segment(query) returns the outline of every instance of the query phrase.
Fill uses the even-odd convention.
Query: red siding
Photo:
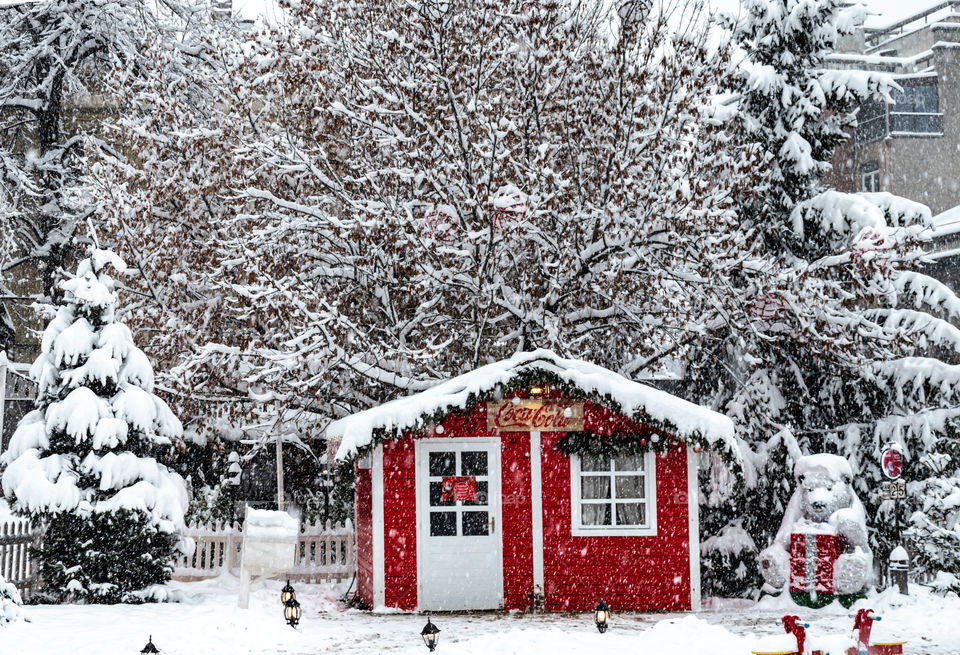
[[[373,589],[372,504],[371,469],[357,469],[355,496],[355,515],[357,578],[357,597],[368,607],[373,607]]]
[[[412,439],[406,438],[398,441],[384,442],[383,449],[384,492],[384,562],[385,606],[414,611],[417,607],[416,491],[415,486],[415,466],[414,443]]]
[[[562,433],[542,434],[542,460],[545,595],[547,610],[591,610],[602,594],[613,609],[652,610],[690,609],[690,589],[685,446],[679,444],[656,459],[658,537],[572,537],[569,459],[553,447]],[[417,605],[415,442],[409,435],[398,441],[384,443],[384,510],[385,606],[414,611]],[[502,522],[504,590],[504,609],[528,609],[532,604],[533,581],[532,528],[529,434],[505,432],[501,437]],[[357,479],[358,594],[372,602],[371,515],[368,472],[361,472]],[[441,435],[431,430],[430,438],[488,436],[484,403],[463,414],[446,417]],[[615,434],[623,430],[635,431],[649,429],[593,403],[585,404],[585,427],[597,433]]]
[[[686,452],[684,446],[678,445],[656,459],[657,505],[657,537],[584,537],[571,535],[570,463],[568,458],[552,447],[563,434],[543,434],[542,482],[543,486],[545,599],[547,610],[581,611],[593,609],[602,595],[612,609],[649,610],[675,610],[690,609],[689,533],[686,476]]]

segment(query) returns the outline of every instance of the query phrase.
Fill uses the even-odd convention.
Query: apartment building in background
[[[960,41],[960,0],[950,0],[936,5],[883,28],[863,27],[841,44],[840,51],[828,58],[830,68],[871,70],[890,73],[902,89],[894,94],[895,105],[873,100],[861,106],[854,137],[834,155],[834,170],[827,182],[843,191],[885,191],[927,204],[935,215],[960,204]]]

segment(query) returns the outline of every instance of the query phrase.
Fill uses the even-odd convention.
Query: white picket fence
[[[23,520],[13,520],[8,522],[0,523],[0,576],[15,587],[23,598],[29,598],[36,590],[37,578],[29,551],[30,547],[39,545],[41,534],[39,530],[34,530],[30,522]]]
[[[290,580],[310,583],[345,580],[354,575],[356,565],[354,532],[351,521],[347,520],[345,525],[318,522],[301,526],[295,561],[292,568],[281,576]],[[193,539],[196,545],[194,553],[179,558],[175,563],[173,579],[181,581],[192,581],[216,577],[226,570],[238,575],[241,555],[242,529],[237,523],[230,527],[217,522],[212,524],[189,525],[183,534]]]
[[[348,520],[345,524],[318,523],[302,526],[294,565],[283,577],[295,581],[311,583],[349,579],[354,575],[356,563],[353,524]],[[188,526],[184,533],[195,541],[196,547],[191,555],[177,558],[172,579],[183,581],[201,580],[218,576],[225,570],[238,575],[242,540],[242,529],[239,525],[225,526],[218,523]],[[0,523],[0,576],[16,587],[23,598],[28,599],[36,592],[38,580],[28,548],[42,544],[42,532],[27,521],[15,519]]]

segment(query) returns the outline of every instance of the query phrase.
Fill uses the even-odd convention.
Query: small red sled
[[[905,641],[875,642],[870,641],[873,622],[881,620],[871,609],[860,609],[854,618],[853,634],[849,637],[830,637],[808,640],[806,629],[810,624],[800,622],[799,617],[794,615],[786,615],[781,619],[785,632],[793,636],[796,642],[795,647],[786,650],[778,648],[751,651],[753,655],[828,655],[842,653],[846,655],[902,655]],[[830,641],[829,646],[817,642],[822,641]],[[838,651],[838,641],[843,643]]]

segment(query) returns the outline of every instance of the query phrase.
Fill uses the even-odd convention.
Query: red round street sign
[[[881,464],[884,475],[888,478],[894,480],[898,479],[901,475],[903,470],[903,454],[898,450],[890,448],[884,451],[881,458]]]

